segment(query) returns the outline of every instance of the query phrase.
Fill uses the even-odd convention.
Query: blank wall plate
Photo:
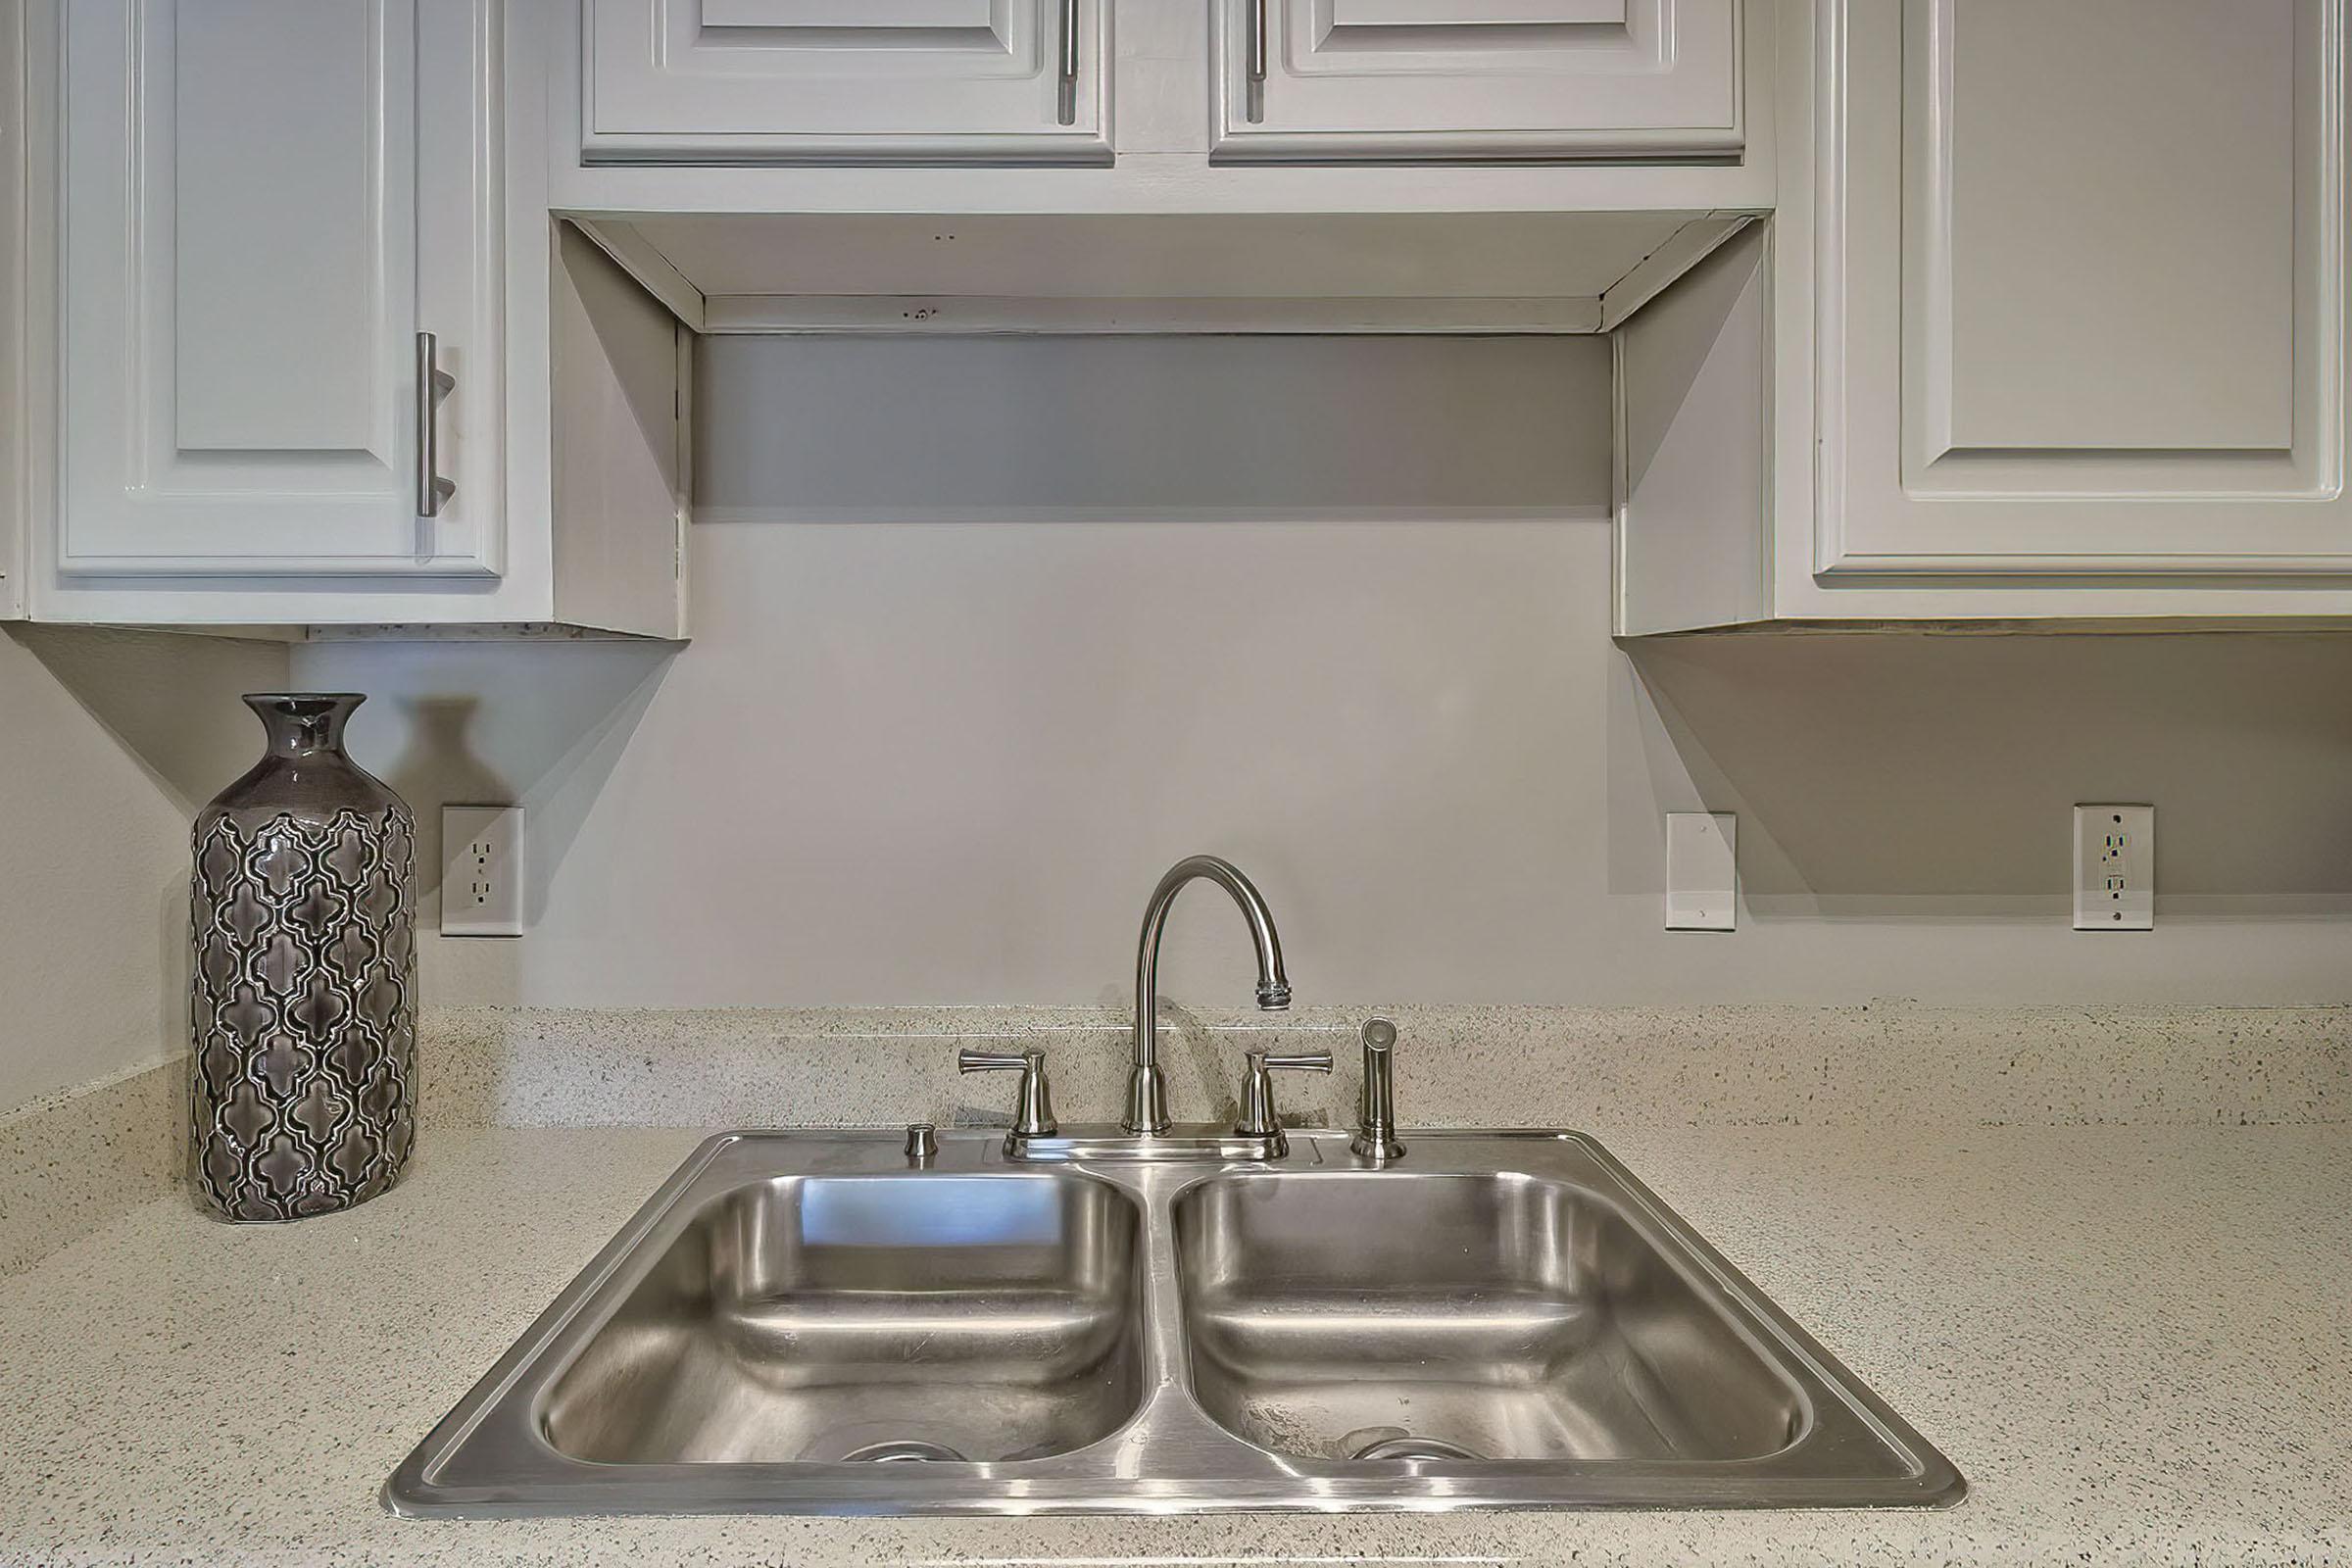
[[[523,808],[518,806],[445,806],[443,809],[443,871],[441,887],[441,934],[445,936],[518,936],[522,934]]]
[[[1737,889],[1736,813],[1690,813],[1667,812],[1667,890],[1665,927],[1670,930],[1732,930],[1736,928]]]
[[[2074,927],[2079,930],[2152,930],[2154,879],[2154,808],[2151,805],[2079,804],[2074,808]]]

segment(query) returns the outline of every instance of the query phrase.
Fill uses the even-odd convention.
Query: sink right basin
[[[1785,1449],[1802,1434],[1808,1413],[1800,1391],[1613,1205],[1576,1184],[1515,1172],[1429,1174],[1395,1171],[1228,1174],[1191,1188],[1171,1207],[1194,1392],[1204,1411],[1235,1436],[1277,1454],[1322,1460],[1427,1458],[1500,1461],[1718,1461],[1761,1458]]]

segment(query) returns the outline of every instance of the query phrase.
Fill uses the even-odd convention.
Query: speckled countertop
[[[394,1520],[375,1500],[382,1477],[698,1141],[692,1131],[442,1129],[399,1191],[351,1214],[285,1228],[234,1229],[206,1222],[175,1197],[152,1200],[0,1284],[0,1563],[769,1564],[910,1561],[1270,1562],[2352,1562],[2352,1126],[2289,1127],[1974,1127],[1894,1135],[1863,1128],[1646,1129],[1607,1139],[1629,1165],[1959,1464],[1975,1493],[1947,1512],[1478,1514],[915,1521],[763,1518],[462,1522]]]

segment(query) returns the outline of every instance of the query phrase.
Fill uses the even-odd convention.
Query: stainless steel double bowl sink
[[[1949,1504],[1965,1491],[1957,1471],[1593,1142],[1573,1133],[1420,1132],[1392,1166],[1353,1157],[1344,1133],[1297,1132],[1283,1161],[1202,1164],[1116,1158],[1015,1164],[995,1133],[944,1134],[935,1157],[912,1169],[894,1133],[742,1133],[709,1140],[401,1466],[384,1490],[395,1512],[505,1516],[626,1512],[977,1514],[1577,1507],[1881,1506]]]

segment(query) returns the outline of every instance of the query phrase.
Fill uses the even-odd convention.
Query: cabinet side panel
[[[680,631],[681,515],[685,485],[676,320],[601,250],[568,224],[558,225],[551,292],[554,485],[553,545],[557,611],[566,623],[672,637]]]
[[[1634,635],[1757,620],[1769,615],[1770,401],[1772,390],[1768,236],[1765,224],[1754,224],[1722,247],[1617,331],[1617,514],[1618,633]]]

